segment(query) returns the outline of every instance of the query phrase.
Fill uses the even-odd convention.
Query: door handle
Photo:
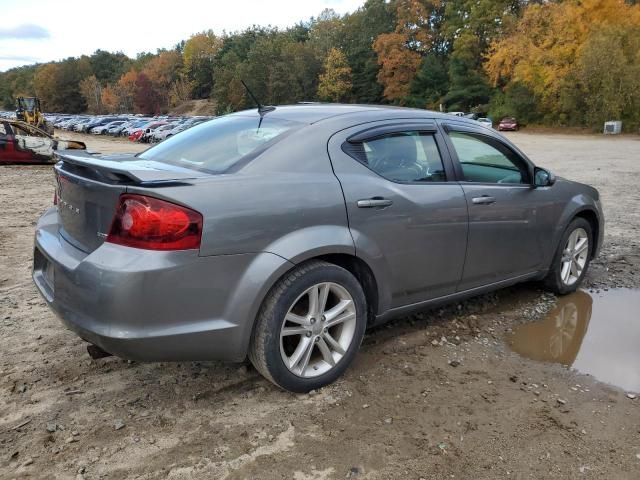
[[[367,208],[386,207],[390,206],[394,203],[392,200],[380,198],[374,198],[370,199],[365,199],[356,201],[359,208]]]
[[[482,195],[484,196],[476,197],[472,198],[472,200],[473,204],[482,205],[487,205],[492,204],[496,202],[496,198],[486,195]]]

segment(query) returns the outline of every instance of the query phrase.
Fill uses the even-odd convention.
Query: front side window
[[[455,148],[464,176],[464,180],[468,182],[489,183],[524,184],[530,184],[528,170],[526,164],[507,148],[489,141],[477,135],[459,132],[451,132],[449,136]]]
[[[162,142],[138,155],[140,159],[150,160],[212,173],[221,173],[227,170],[242,158],[267,148],[293,129],[302,127],[301,123],[266,116],[261,119],[251,116],[226,116],[211,120],[188,129]]]
[[[442,160],[433,134],[417,132],[399,132],[363,141],[355,158],[381,176],[389,180],[399,182],[440,182],[447,181]]]

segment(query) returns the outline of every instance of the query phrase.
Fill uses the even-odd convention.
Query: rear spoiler
[[[69,173],[109,184],[152,186],[164,186],[189,183],[186,181],[211,176],[206,173],[152,161],[141,159],[131,154],[96,156],[84,151],[59,151],[54,153],[54,157],[57,162],[56,169],[62,173]]]

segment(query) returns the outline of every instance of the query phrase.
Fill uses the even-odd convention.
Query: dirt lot
[[[503,339],[514,326],[538,318],[557,301],[531,283],[404,319],[369,333],[356,363],[339,383],[308,395],[285,394],[261,378],[251,367],[216,363],[138,364],[115,359],[90,360],[81,341],[65,329],[43,303],[30,279],[32,237],[36,218],[51,202],[53,191],[51,167],[0,167],[0,366],[0,478],[130,478],[151,479],[230,478],[319,480],[351,478],[390,479],[516,479],[545,478],[640,479],[640,399],[631,400],[623,391],[557,365],[532,362],[511,352]],[[592,290],[616,287],[640,287],[640,137],[541,135],[518,133],[510,137],[541,166],[601,189],[607,220],[605,247],[590,271],[586,286]],[[85,137],[90,149],[103,152],[131,150],[131,143]]]

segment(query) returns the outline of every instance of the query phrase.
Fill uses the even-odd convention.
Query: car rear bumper
[[[268,253],[258,253],[201,257],[197,251],[162,252],[142,250],[105,243],[89,254],[74,247],[58,234],[58,211],[53,207],[42,216],[36,228],[33,279],[41,294],[67,327],[84,339],[119,357],[135,360],[153,361],[208,360],[217,359],[239,361],[245,358],[253,323],[269,284],[290,268],[291,264],[279,256]]]

